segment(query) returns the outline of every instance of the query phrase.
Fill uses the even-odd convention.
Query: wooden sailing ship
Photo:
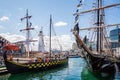
[[[90,10],[82,11],[84,12],[79,12],[79,8],[77,11],[74,15],[75,17],[75,25],[73,31],[74,37],[75,35],[76,42],[79,48],[83,50],[84,58],[87,64],[87,67],[91,70],[95,72],[103,72],[108,73],[112,72],[112,73],[120,70],[120,59],[118,58],[114,55],[113,54],[112,49],[111,51],[110,45],[107,50],[104,50],[103,44],[104,42],[102,41],[106,40],[105,34],[104,31],[106,28],[107,27],[115,26],[119,26],[120,24],[114,24],[108,25],[104,25],[104,9],[113,7],[118,6],[120,6],[120,3],[116,4],[109,5],[107,6],[103,6],[102,4],[102,0],[96,0],[97,2],[97,8],[94,8]],[[93,11],[96,12],[97,20],[96,25],[95,27],[87,28],[79,28],[79,20],[78,22],[80,14],[83,14],[93,12]],[[97,32],[95,32],[97,35],[96,42],[95,40],[96,44],[96,49],[94,52],[91,48],[91,45],[89,45],[89,48],[86,44],[86,39],[83,40],[79,35],[79,32],[82,30],[90,30],[93,29]],[[82,6],[82,0],[80,0],[80,2],[78,6],[78,7],[81,6]],[[104,37],[105,39],[103,39]]]
[[[16,44],[11,44],[11,43],[4,45],[3,50],[3,54],[5,65],[8,71],[9,72],[13,74],[16,73],[24,72],[29,71],[42,71],[50,69],[55,69],[55,68],[63,66],[68,64],[68,60],[67,56],[66,56],[59,54],[59,56],[55,55],[52,55],[51,45],[51,41],[50,44],[50,52],[41,52],[43,51],[32,52],[35,54],[47,55],[48,56],[44,56],[44,61],[39,55],[35,57],[34,56],[30,57],[30,53],[33,53],[29,51],[30,47],[29,49],[29,44],[31,41],[34,42],[34,40],[30,40],[30,30],[32,30],[35,28],[31,28],[29,20],[30,20],[31,16],[28,15],[28,11],[27,9],[27,13],[25,17],[23,18],[21,18],[21,20],[26,19],[27,25],[26,24],[26,29],[19,30],[22,31],[24,30],[27,31],[27,37],[26,42],[28,43],[27,46],[27,57],[18,57],[16,58],[13,56],[14,52],[18,53],[18,52],[20,49],[18,45]],[[50,29],[51,27],[52,19],[50,16]],[[39,37],[41,34],[41,38],[43,38],[42,33],[42,31],[40,31]],[[50,42],[51,40],[51,35],[50,37]],[[51,29],[50,32],[51,34]],[[11,54],[12,52],[13,54]]]

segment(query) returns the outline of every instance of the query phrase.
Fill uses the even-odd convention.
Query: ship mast
[[[116,26],[120,26],[120,23],[116,24],[112,24],[100,26],[91,27],[83,28],[78,29],[80,30],[88,30],[100,28],[112,27]]]
[[[104,10],[106,8],[114,7],[114,6],[120,6],[120,3],[117,4],[112,4],[112,5],[104,6],[102,5],[102,0],[97,0],[97,8],[94,9],[88,10],[82,12],[77,12],[72,15],[80,15],[81,14],[89,13],[89,12],[96,11],[97,13],[96,13],[97,14],[96,16],[97,16],[97,21],[96,24],[97,26],[93,28],[84,28],[84,29],[82,29],[83,30],[87,29],[88,31],[89,29],[95,29],[96,28],[97,29],[97,45],[96,45],[97,49],[96,50],[97,50],[97,52],[101,53],[102,50],[103,50],[103,32],[105,31],[103,30],[104,29],[104,27],[110,27],[110,26],[114,26],[114,25],[120,25],[120,24],[107,25],[107,26],[104,25]],[[81,30],[81,29],[80,30]]]
[[[50,59],[51,61],[51,33],[52,21],[52,15],[50,15],[50,27],[49,31],[50,29],[49,34],[49,42],[50,40],[49,45],[49,49]]]
[[[25,19],[26,19],[26,28],[24,29],[19,30],[22,31],[26,31],[26,38],[27,50],[27,57],[29,57],[30,47],[30,40],[31,42],[30,37],[30,30],[33,30],[35,28],[31,28],[31,24],[30,21],[29,21],[32,16],[29,16],[28,13],[28,8],[26,11],[26,16],[22,18],[21,17],[21,21]]]
[[[72,15],[77,15],[87,13],[98,10],[100,10],[108,8],[115,6],[120,6],[120,3],[116,4],[114,4],[106,6],[105,6],[98,8],[93,9],[84,11],[82,12],[77,12]]]
[[[96,44],[97,48],[97,52],[101,52],[103,47],[102,48],[103,44],[103,41],[102,43],[103,39],[103,28],[99,27],[97,29],[97,46]],[[97,21],[96,25],[98,26],[102,26],[103,22],[103,10],[105,9],[99,10],[98,8],[97,13]],[[97,8],[103,7],[102,6],[102,0],[97,0]]]

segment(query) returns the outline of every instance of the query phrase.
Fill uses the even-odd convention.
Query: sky
[[[21,23],[20,19],[26,15],[26,9],[28,9],[29,15],[32,15],[31,21],[32,25],[35,29],[35,31],[32,31],[32,37],[35,37],[33,38],[38,39],[38,33],[41,29],[41,27],[43,27],[43,31],[44,35],[48,35],[49,34],[48,27],[49,29],[50,19],[50,15],[52,15],[52,19],[54,27],[56,33],[58,38],[60,39],[62,43],[61,43],[64,48],[65,49],[69,49],[72,47],[72,43],[75,41],[72,32],[69,30],[73,29],[74,23],[74,18],[73,13],[74,14],[77,8],[78,7],[76,7],[79,2],[79,0],[0,0],[0,35],[1,35],[12,42],[14,42],[20,40],[24,40],[25,38],[25,32],[21,32],[18,30],[24,29],[26,26],[25,21],[22,21]],[[88,16],[81,15],[83,16],[80,16],[80,21],[83,20],[83,21],[78,24],[82,27],[86,26],[90,26],[90,18],[89,14]],[[84,10],[91,9],[94,0],[83,0],[84,2],[82,8]],[[113,12],[108,10],[107,13],[113,13],[115,17],[116,16],[120,17],[120,15],[117,13],[120,13],[120,9],[119,11],[118,10],[120,7],[116,7]],[[108,5],[114,3],[120,2],[119,0],[104,0],[105,5]],[[118,19],[112,20],[113,19],[115,18],[110,16],[112,15],[106,16],[113,18],[108,20],[110,21],[107,22],[106,20],[106,23],[109,23],[112,21],[114,24],[116,21],[119,22],[120,22],[120,21],[117,20]],[[114,12],[117,11],[118,11],[118,12]],[[107,1],[109,2],[106,2]],[[84,8],[85,7],[87,8]],[[85,23],[86,22],[88,23]]]
[[[57,27],[57,31],[59,30],[58,36],[59,35],[64,34],[68,34],[68,31],[69,33],[71,26],[72,28],[73,19],[73,15],[72,15],[74,12],[75,7],[73,6],[76,6],[77,1],[71,0],[72,1],[67,0],[63,1],[59,0],[61,1],[53,0],[18,0],[20,1],[16,0],[0,0],[0,24],[2,29],[3,27],[3,30],[1,30],[1,33],[7,32],[14,33],[12,34],[17,33],[16,31],[18,30],[18,34],[21,28],[24,28],[25,24],[20,21],[20,18],[24,17],[26,14],[26,9],[28,9],[30,15],[32,15],[31,21],[33,26],[36,26],[37,28],[42,26],[45,27],[49,25],[49,19],[51,13],[53,20],[54,24],[56,23]],[[58,24],[62,23],[61,24],[61,25]],[[8,29],[5,28],[10,28]]]
[[[21,32],[18,30],[24,29],[26,26],[26,22],[24,21],[21,22],[20,19],[26,15],[26,11],[28,8],[29,15],[32,15],[32,19],[31,17],[30,22],[32,23],[32,27],[36,28],[34,29],[36,30],[31,32],[31,36],[35,38],[36,39],[38,39],[38,33],[41,29],[41,27],[43,27],[43,31],[44,35],[49,35],[49,30],[48,32],[50,21],[50,15],[52,15],[52,20],[54,27],[55,31],[57,35],[60,39],[62,43],[62,46],[66,49],[70,49],[72,46],[73,41],[74,43],[74,38],[72,32],[69,31],[73,28],[74,18],[73,13],[75,12],[76,6],[78,2],[78,0],[59,0],[0,0],[0,35],[1,35],[12,42],[15,42],[20,40],[24,40],[26,38],[24,38],[26,33],[25,32]]]

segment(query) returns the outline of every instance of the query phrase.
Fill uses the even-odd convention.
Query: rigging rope
[[[56,37],[56,39],[60,48],[61,52],[62,51],[62,47],[60,43],[58,38],[57,37],[56,33],[53,26],[53,22],[52,25],[52,27],[54,34]]]

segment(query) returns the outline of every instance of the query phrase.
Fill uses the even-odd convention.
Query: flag
[[[80,0],[79,4],[77,6],[80,10],[81,8],[81,7],[83,4],[84,0]]]
[[[79,35],[79,24],[78,26],[79,15],[76,15],[75,19],[75,23],[74,30],[78,32]],[[77,8],[76,12],[80,11],[78,10]]]
[[[78,23],[74,26],[74,30],[78,32],[79,35],[79,27]]]

